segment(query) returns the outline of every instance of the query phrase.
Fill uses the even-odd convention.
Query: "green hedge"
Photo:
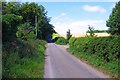
[[[3,43],[3,53],[2,51],[3,55],[2,54],[3,61],[2,59],[3,65],[3,72],[2,74],[3,78],[39,78],[43,77],[44,69],[44,56],[45,46],[46,42],[41,40],[32,40],[26,41],[16,40],[12,42],[9,42]]]
[[[108,62],[110,61],[108,60],[117,60],[119,59],[119,55],[120,51],[118,39],[119,41],[120,37],[120,36],[115,36],[113,37],[87,37],[75,38],[71,38],[69,41],[69,43],[70,47],[71,47],[80,52],[86,52],[90,54],[94,54],[97,55],[102,58]]]
[[[80,59],[87,61],[88,63],[94,66],[107,73],[113,76],[118,78],[119,74],[118,76],[119,72],[119,68],[118,63],[119,65],[120,51],[120,36],[111,36],[113,37],[109,36],[111,37],[86,37],[76,38],[72,37],[69,41],[69,44],[70,46],[68,50],[74,54],[75,56],[80,57]]]
[[[65,45],[68,43],[68,40],[62,37],[58,37],[56,41],[55,42],[56,44]]]

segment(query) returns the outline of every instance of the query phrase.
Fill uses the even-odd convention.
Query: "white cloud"
[[[67,14],[65,13],[60,13],[59,15],[52,18],[53,21],[57,21],[56,20],[59,22],[63,20],[61,19],[64,18],[65,19]]]
[[[67,14],[65,13],[61,13],[61,16],[65,16]]]
[[[66,34],[67,30],[70,29],[72,34],[83,33],[85,33],[88,29],[88,25],[92,26],[96,29],[106,29],[105,22],[104,20],[97,20],[99,19],[95,20],[91,20],[93,19],[87,20],[73,20],[72,18],[68,17],[68,15],[67,14],[63,16],[62,12],[60,15],[59,13],[59,15],[52,18],[51,21],[51,25],[52,23],[55,27],[55,29],[58,33],[62,34]]]
[[[83,8],[85,11],[93,12],[97,12],[104,13],[107,11],[105,9],[99,6],[94,6],[84,5]]]
[[[99,23],[102,23],[104,21],[100,20],[84,20],[82,21],[75,21],[70,23],[70,26],[75,27],[82,27],[87,26],[87,28],[89,24],[90,25],[94,26]]]
[[[90,25],[94,27],[98,26],[97,27],[99,26],[97,25],[100,25],[104,23],[104,21],[102,20],[82,20],[76,21],[69,20],[65,21],[59,21],[61,22],[55,21],[51,23],[54,24],[55,28],[56,31],[61,34],[66,34],[66,32],[69,28],[73,34],[80,33],[85,33],[88,29],[88,25]]]

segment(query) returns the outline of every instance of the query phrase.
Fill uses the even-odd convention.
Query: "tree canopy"
[[[109,27],[109,33],[111,33],[113,35],[120,35],[120,0],[115,6],[112,11],[111,15],[110,15],[108,20],[106,22],[106,26]]]
[[[2,16],[2,33],[3,39],[2,37],[3,41],[9,41],[11,39],[16,37],[17,27],[20,23],[21,19],[22,21],[22,16],[20,16],[13,14],[6,14]]]
[[[50,35],[55,32],[54,27],[53,25],[48,22],[50,22],[50,18],[47,16],[47,12],[43,6],[41,5],[36,4],[38,3],[31,3],[25,2],[27,3],[10,2],[6,3],[7,2],[3,2],[2,7],[2,13],[3,21],[2,19],[3,27],[3,35],[6,34],[6,37],[8,37],[8,34],[5,33],[7,33],[14,33],[13,31],[13,30],[18,33],[15,33],[16,34],[18,35],[15,37],[18,37],[22,39],[23,39],[23,37],[25,38],[26,35],[25,32],[24,33],[25,30],[26,28],[31,29],[32,29],[32,31],[30,30],[31,31],[26,34],[29,35],[28,34],[28,33],[30,34],[29,36],[30,39],[30,35],[33,36],[31,38],[36,35],[33,35],[37,33],[38,35],[35,37],[37,38],[45,40],[47,40]],[[18,22],[16,21],[19,21],[19,24],[17,25]],[[37,31],[35,30],[36,28],[37,30]],[[24,35],[21,34],[23,34],[23,33],[25,34]],[[22,38],[21,36],[19,35],[22,35]],[[11,31],[13,32],[8,32]],[[26,38],[25,40],[27,40]],[[19,18],[21,19],[18,19]]]

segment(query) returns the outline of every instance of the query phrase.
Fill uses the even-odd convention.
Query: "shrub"
[[[14,42],[7,42],[2,45],[3,47],[3,58],[2,56],[3,60],[2,59],[3,63],[3,70],[2,68],[3,72],[2,74],[4,79],[4,77],[7,78],[17,78],[15,77],[20,78],[18,77],[23,78],[35,77],[39,78],[38,77],[40,78],[41,75],[43,75],[43,73],[41,74],[41,71],[43,72],[44,64],[44,54],[45,46],[43,46],[47,43],[45,41],[37,40],[22,41],[20,40],[14,40]],[[38,70],[35,68],[40,67],[39,70],[40,68],[42,69],[40,71],[34,72],[34,70]]]
[[[57,44],[66,45],[68,42],[68,40],[62,37],[59,37],[55,43]]]
[[[74,45],[74,43],[76,39],[75,37],[71,37],[69,40],[69,44],[72,48]]]
[[[74,47],[77,51],[82,52],[87,52],[89,54],[93,54],[97,55],[102,58],[106,61],[108,62],[110,60],[118,60],[119,58],[120,49],[119,48],[119,44],[118,40],[120,40],[117,38],[120,38],[119,36],[115,36],[111,37],[84,37],[78,38],[74,39],[76,38],[71,38],[69,41],[69,43],[70,47]]]
[[[98,68],[106,73],[108,73],[112,75],[112,76],[117,78],[118,76],[119,78],[119,71],[118,73],[119,68],[118,63],[119,65],[120,51],[120,45],[119,47],[120,41],[120,36],[110,36],[108,37],[87,37],[75,38],[71,38],[69,41],[70,48],[68,50],[72,52],[75,56],[80,57],[80,59],[87,61],[88,63],[93,65],[94,66]]]

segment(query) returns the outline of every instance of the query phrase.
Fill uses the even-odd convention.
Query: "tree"
[[[89,35],[93,37],[94,36],[95,36],[94,32],[94,28],[92,26],[91,28],[89,24],[88,27],[89,25],[88,29],[90,30],[86,31],[91,34]]]
[[[70,29],[68,29],[67,34],[67,39],[69,40],[70,39],[72,35],[71,34]]]
[[[108,32],[108,30],[94,30],[94,33],[104,33]],[[89,31],[86,32],[89,33]]]
[[[50,22],[50,18],[48,17],[47,16],[47,12],[43,6],[41,5],[39,5],[35,3],[29,3],[27,2],[22,4],[15,2],[11,2],[7,3],[3,3],[2,6],[3,4],[2,11],[2,15],[12,14],[20,16],[22,16],[22,20],[21,20],[20,24],[24,24],[25,27],[25,23],[29,23],[29,27],[35,29],[35,27],[37,28],[37,30],[35,31],[34,29],[34,32],[32,32],[33,35],[33,33],[35,34],[37,32],[38,35],[36,37],[40,39],[47,40],[48,37],[52,35],[52,33],[56,32],[55,31],[54,28],[55,27],[48,22]],[[19,31],[18,31],[19,34],[24,33]],[[35,23],[35,17],[35,15],[37,18]],[[22,26],[24,25],[21,25],[21,29],[23,28]],[[37,27],[35,25],[36,22],[37,25]],[[19,29],[20,31],[20,27],[19,25]],[[18,29],[17,27],[16,29]],[[31,32],[29,33],[31,34]],[[20,35],[19,36],[20,38]]]
[[[0,0],[0,17],[2,14],[2,2]]]
[[[18,38],[22,39],[23,40],[35,39],[36,35],[35,36],[34,31],[35,29],[28,23],[23,23],[25,24],[21,24],[18,26],[18,30],[16,34]]]
[[[2,2],[2,13],[3,15],[8,14],[14,14],[18,15],[20,6],[21,4],[18,2],[11,2],[5,3],[7,2]]]
[[[2,33],[3,39],[2,37],[3,41],[9,41],[10,39],[13,40],[11,39],[16,38],[17,27],[20,23],[21,19],[22,21],[22,16],[18,16],[14,14],[5,14],[7,15],[3,15],[2,18]]]
[[[120,0],[115,6],[115,8],[113,8],[111,15],[110,15],[108,20],[106,22],[106,26],[109,27],[109,33],[111,33],[113,35],[120,35]]]
[[[25,4],[21,5],[20,10],[20,14],[19,15],[23,16],[23,24],[25,22],[29,22],[31,26],[33,26],[35,29],[35,22],[37,25],[37,36],[36,37],[40,39],[47,40],[48,40],[48,37],[52,35],[53,32],[54,34],[55,30],[53,28],[55,27],[53,26],[48,22],[50,22],[50,18],[47,17],[47,11],[45,11],[45,8],[41,5],[39,5],[35,3],[23,3]],[[37,24],[35,21],[35,15],[37,19]]]
[[[38,24],[38,34],[37,38],[45,40],[49,40],[47,39],[51,37],[53,33],[56,33],[55,29],[54,31],[54,26],[53,25],[48,22],[50,22],[50,18],[46,17],[44,17],[42,21],[39,23]]]

